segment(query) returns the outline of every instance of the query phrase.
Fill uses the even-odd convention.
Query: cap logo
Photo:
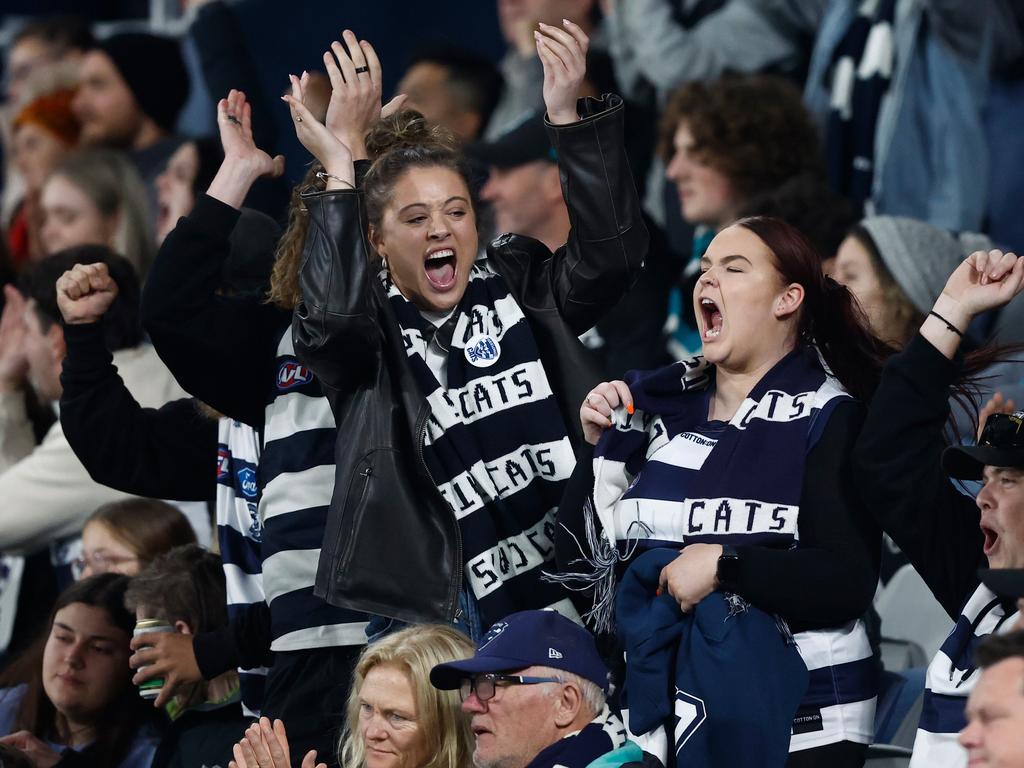
[[[563,659],[563,654],[557,650],[553,648],[548,648],[548,659]]]
[[[477,650],[480,651],[482,650],[495,639],[503,633],[508,627],[508,623],[504,621],[499,621],[492,626],[485,636],[483,641]]]

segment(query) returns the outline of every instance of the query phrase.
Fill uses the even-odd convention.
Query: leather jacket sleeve
[[[502,257],[502,273],[512,282],[521,286],[521,296],[527,306],[542,306],[553,300],[559,314],[575,335],[590,329],[629,289],[642,269],[649,239],[624,146],[624,105],[621,98],[609,93],[601,99],[585,98],[578,102],[579,122],[560,126],[545,123],[558,160],[563,194],[568,210],[571,228],[567,243],[545,258],[540,244],[526,237],[501,237],[493,244]]]
[[[380,335],[377,325],[377,312],[372,293],[372,268],[369,261],[371,249],[366,239],[366,223],[361,192],[356,189],[303,194],[303,202],[309,211],[310,221],[299,277],[301,297],[293,316],[293,339],[297,356],[314,371],[326,390],[347,389],[372,376],[380,361]]]

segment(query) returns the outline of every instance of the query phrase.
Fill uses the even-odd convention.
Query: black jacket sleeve
[[[739,564],[735,582],[719,586],[741,595],[759,608],[783,617],[794,632],[836,626],[860,617],[870,606],[878,580],[881,534],[856,492],[850,459],[864,416],[864,408],[860,403],[847,402],[837,405],[817,443],[807,456],[798,523],[800,545],[797,549],[784,550],[753,546],[738,546]]]
[[[262,427],[266,388],[272,377],[277,339],[290,320],[289,312],[258,302],[228,298],[218,294],[222,265],[229,252],[229,237],[239,217],[239,211],[207,195],[202,195],[189,215],[181,219],[165,240],[152,267],[143,292],[142,319],[158,353],[183,388],[218,411],[256,428]]]
[[[209,680],[227,671],[237,668],[247,669],[270,665],[274,662],[271,650],[271,625],[269,608],[265,602],[250,604],[246,609],[236,614],[227,626],[220,629],[195,635],[193,642],[193,647],[198,667],[204,679]]]
[[[545,123],[558,162],[562,190],[571,226],[566,244],[550,254],[543,245],[523,236],[503,237],[494,242],[495,251],[501,258],[501,273],[511,284],[520,286],[521,301],[532,307],[553,303],[561,318],[576,336],[592,328],[630,289],[643,267],[650,240],[625,150],[623,121],[624,103],[620,97],[608,93],[601,99],[585,98],[578,101],[579,122],[557,126]],[[520,247],[528,242],[533,247]]]
[[[60,403],[61,426],[71,447],[93,479],[98,483],[135,495],[185,501],[205,501],[215,496],[215,461],[217,445],[217,422],[199,411],[195,400],[186,398],[170,402],[158,409],[141,407],[124,385],[105,346],[100,323],[66,326],[64,332],[67,348],[61,375],[63,390]]]
[[[958,616],[964,602],[978,584],[977,570],[983,563],[983,536],[979,527],[980,514],[973,500],[959,492],[941,469],[941,455],[946,445],[942,432],[949,415],[950,386],[955,381],[958,365],[946,358],[920,335],[916,335],[902,352],[888,360],[854,453],[854,468],[857,485],[871,513],[909,559],[951,618]]]

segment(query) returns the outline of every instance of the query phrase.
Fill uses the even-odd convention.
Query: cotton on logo
[[[257,481],[255,471],[249,467],[244,467],[238,471],[237,475],[240,489],[244,495],[249,498],[254,498],[257,494]]]
[[[676,689],[676,700],[674,706],[674,715],[676,720],[675,731],[676,736],[675,745],[677,758],[682,749],[690,738],[706,720],[706,709],[703,700],[686,692]]]
[[[313,379],[313,374],[308,368],[296,362],[289,361],[282,364],[279,369],[276,380],[277,384],[277,388],[281,391],[286,391],[310,383]]]

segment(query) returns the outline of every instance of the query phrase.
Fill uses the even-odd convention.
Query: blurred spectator
[[[565,31],[561,19],[568,19],[578,24],[588,36],[593,37],[593,20],[596,9],[595,0],[496,0],[501,31],[508,46],[508,51],[500,63],[500,70],[504,83],[504,89],[484,132],[484,139],[494,139],[517,125],[527,115],[545,107],[542,97],[543,69],[537,54],[534,33],[541,22]]]
[[[967,724],[960,732],[958,739],[961,746],[966,750],[969,765],[981,768],[1024,768],[1024,741],[1019,737],[1024,731],[1024,632],[1017,631],[1006,635],[988,637],[979,644],[975,654],[981,674],[969,698],[966,710]]]
[[[40,193],[43,218],[41,237],[46,256],[70,248],[85,245],[104,245],[127,259],[140,280],[144,280],[154,253],[153,235],[149,225],[144,192],[138,175],[130,162],[120,153],[110,150],[88,150],[68,155],[47,178]]]
[[[196,536],[188,520],[177,508],[157,499],[124,499],[104,504],[88,518],[82,530],[82,556],[75,564],[81,578],[109,572],[135,576],[154,559],[175,547],[195,543]]]
[[[104,574],[72,584],[58,599],[43,636],[0,677],[0,733],[6,734],[0,741],[29,753],[35,766],[71,765],[134,768],[150,764],[158,739],[152,709],[140,698],[131,682],[127,661],[136,617],[125,609],[124,598],[129,579],[119,574]]]
[[[41,232],[44,217],[40,201],[41,191],[45,181],[78,142],[80,126],[70,107],[75,91],[69,87],[61,87],[41,94],[30,101],[18,112],[13,121],[12,163],[20,174],[24,185],[24,195],[8,226],[8,238],[15,267],[19,268],[29,261],[38,259],[45,255]]]
[[[516,233],[539,240],[553,251],[568,241],[570,223],[555,153],[548,138],[542,113],[535,113],[520,125],[494,140],[471,145],[465,149],[468,156],[489,168],[489,175],[480,192],[480,200],[491,205],[498,233]],[[606,375],[617,379],[627,370],[651,368],[665,362],[663,328],[674,268],[664,240],[648,220],[652,237],[643,271],[629,291],[610,313],[599,322],[596,328],[584,336],[584,341],[601,356]]]
[[[863,3],[858,0],[807,0],[797,3],[780,0],[730,0],[688,29],[681,23],[670,0],[611,0],[608,26],[610,42],[624,81],[640,73],[664,93],[688,81],[710,79],[727,72],[797,71],[810,53],[803,100],[825,134],[831,184],[858,205],[870,201],[874,213],[908,216],[954,230],[979,230],[986,205],[988,152],[980,117],[987,89],[994,18],[991,1],[974,3],[897,0]]]
[[[677,359],[697,352],[701,346],[690,296],[698,274],[699,259],[716,233],[738,217],[741,207],[753,199],[772,192],[791,179],[799,177],[825,181],[816,128],[800,100],[799,91],[782,79],[763,76],[728,76],[710,83],[691,82],[678,90],[670,100],[660,121],[658,151],[666,165],[666,177],[675,185],[683,219],[696,227],[691,254],[686,258],[681,288],[673,294],[670,305],[670,350]]]
[[[103,333],[120,372],[138,401],[145,405],[157,405],[184,394],[149,345],[143,344],[138,309],[139,286],[132,267],[125,259],[100,246],[85,246],[64,251],[32,265],[22,276],[23,296],[9,288],[0,341],[0,433],[4,450],[0,462],[0,550],[35,551],[58,539],[78,533],[87,516],[103,503],[123,498],[124,494],[93,482],[71,449],[58,423],[51,428],[37,448],[25,415],[23,389],[29,382],[41,398],[55,403],[61,396],[60,376],[66,345],[55,283],[74,263],[103,263],[110,272],[110,282],[103,286],[106,305],[96,315],[104,316]]]
[[[21,90],[32,74],[41,67],[62,60],[77,61],[83,53],[95,44],[87,18],[73,15],[56,15],[41,17],[26,24],[16,33],[7,49],[7,62],[6,70],[8,100],[16,104],[21,96]]]
[[[156,242],[158,247],[181,217],[187,215],[192,209],[197,198],[205,192],[223,160],[223,152],[219,139],[211,137],[185,141],[170,157],[166,167],[155,179],[158,207],[156,223]]]
[[[82,58],[80,88],[73,103],[75,111],[82,123],[82,140],[86,145],[108,147],[126,151],[134,162],[150,194],[152,221],[156,212],[154,183],[183,139],[173,134],[176,120],[188,96],[189,80],[178,42],[173,39],[140,33],[121,33],[101,41]]]
[[[858,219],[853,206],[844,197],[833,191],[818,174],[806,173],[783,182],[776,187],[753,196],[740,206],[738,213],[739,218],[750,216],[769,216],[783,220],[800,230],[808,239],[822,259],[822,267],[826,274],[833,275],[835,258],[840,245]]]
[[[174,632],[188,636],[221,630],[227,623],[225,575],[218,557],[194,544],[177,547],[157,557],[132,580],[125,595],[125,605],[136,614],[136,620],[157,619],[174,628]],[[226,765],[231,758],[231,747],[248,722],[239,706],[238,675],[232,670],[213,679],[182,687],[164,706],[172,721],[154,756],[152,768],[166,768],[170,766]],[[144,646],[154,636],[142,634],[132,641],[133,648]]]
[[[877,336],[899,348],[905,346],[921,324],[942,290],[949,276],[970,253],[994,247],[984,234],[966,233],[956,236],[923,222],[899,217],[881,216],[866,218],[853,228],[843,241],[836,255],[834,277],[853,292]]]
[[[346,706],[346,728],[339,747],[338,761],[342,768],[467,768],[471,764],[472,738],[468,722],[460,710],[459,698],[454,691],[439,691],[430,684],[430,670],[439,664],[461,658],[472,652],[473,646],[465,636],[450,627],[437,625],[416,625],[391,634],[366,647],[357,661],[353,675],[352,691]],[[286,756],[291,751],[284,724],[278,721],[271,730],[268,719],[252,727],[235,749],[238,768],[287,768],[287,763],[266,760],[271,747],[280,747]],[[305,755],[302,766],[312,766],[318,756],[312,751]],[[295,754],[294,765],[304,758],[302,754]]]
[[[463,712],[471,718],[471,726],[476,739],[472,762],[479,768],[547,768],[553,766],[584,768],[603,755],[623,745],[626,735],[624,726],[605,704],[610,675],[596,648],[593,638],[586,629],[553,611],[522,611],[511,615],[491,627],[472,656],[436,665],[430,672],[430,681],[440,690],[459,690]]]
[[[471,51],[451,45],[437,44],[422,47],[416,50],[395,92],[408,96],[403,107],[418,111],[430,121],[446,127],[463,143],[477,139],[485,129],[501,95],[503,85],[501,75],[490,60]]]

